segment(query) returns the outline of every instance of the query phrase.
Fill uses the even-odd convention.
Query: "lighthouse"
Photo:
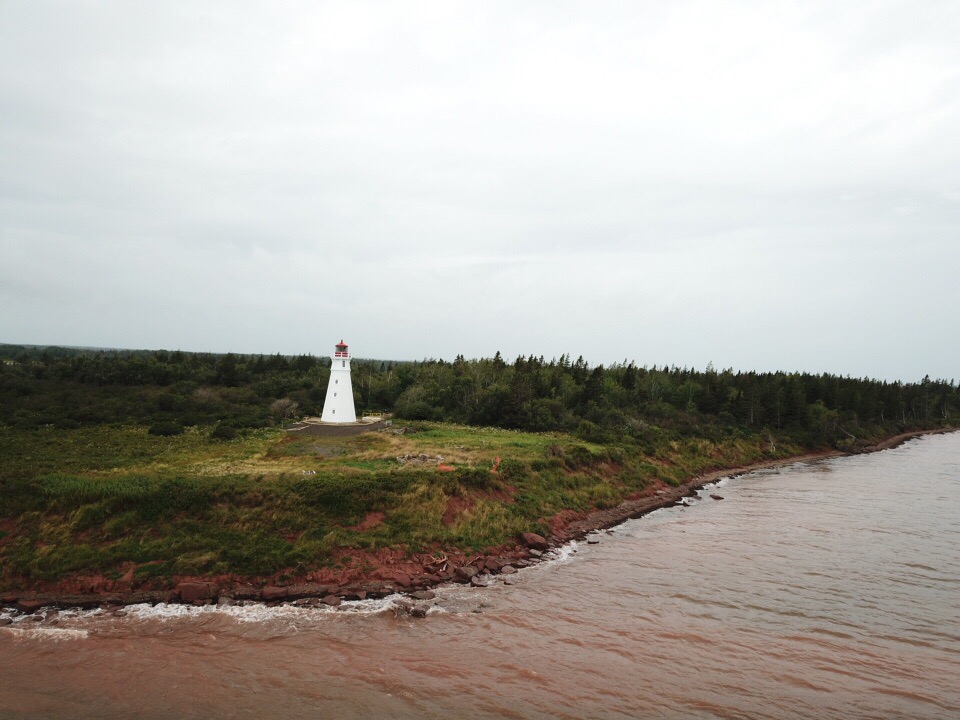
[[[356,423],[357,419],[355,411],[351,380],[350,357],[347,345],[341,340],[335,347],[335,351],[331,357],[332,362],[329,380],[321,420],[325,423]]]

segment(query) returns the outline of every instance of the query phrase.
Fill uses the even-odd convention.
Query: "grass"
[[[343,438],[300,437],[275,430],[254,430],[232,441],[211,440],[211,428],[197,427],[173,437],[152,436],[141,426],[95,426],[72,430],[0,428],[0,584],[13,587],[85,574],[119,576],[121,567],[135,562],[137,580],[161,582],[170,576],[225,573],[253,577],[284,573],[297,575],[334,562],[343,549],[375,549],[384,547],[481,549],[512,541],[521,531],[546,531],[548,518],[559,512],[611,506],[655,480],[676,484],[690,475],[770,457],[768,444],[760,437],[734,436],[723,442],[659,437],[652,447],[600,446],[558,433],[532,433],[431,423],[410,423],[411,434],[373,433]],[[399,456],[439,456],[456,470],[439,473],[435,462],[399,462]],[[370,513],[383,513],[383,521],[361,530],[356,527]],[[779,456],[799,453],[800,449],[777,440]]]

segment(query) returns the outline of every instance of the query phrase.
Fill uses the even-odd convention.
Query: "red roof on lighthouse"
[[[342,338],[341,340],[335,347],[341,348],[340,347],[346,348],[348,346],[343,342]]]

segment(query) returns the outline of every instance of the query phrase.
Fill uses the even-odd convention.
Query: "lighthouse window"
[[[335,384],[338,384],[339,380],[338,382],[338,379],[335,379]]]
[[[335,397],[337,397],[337,393],[335,391],[334,396]]]
[[[342,361],[342,366],[345,367],[345,360]]]
[[[335,414],[335,409],[332,409],[332,414]]]

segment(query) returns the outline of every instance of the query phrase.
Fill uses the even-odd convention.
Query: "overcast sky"
[[[0,342],[325,355],[342,336],[356,356],[401,359],[573,354],[595,364],[630,359],[642,364],[821,371],[889,378],[960,377],[960,3],[954,2],[471,2],[54,2],[5,0],[0,7]]]

